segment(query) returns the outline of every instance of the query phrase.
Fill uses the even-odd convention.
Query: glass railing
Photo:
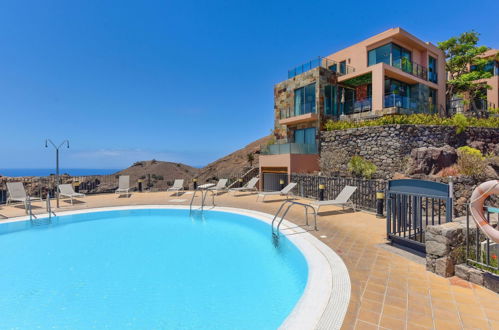
[[[309,103],[305,103],[303,109],[303,111],[296,113],[293,108],[292,110],[291,108],[283,109],[280,112],[280,119],[286,119],[292,117],[298,116],[310,113],[316,113],[315,106],[315,102],[311,102]]]
[[[401,96],[400,94],[388,94],[390,95],[385,95],[385,100],[384,98],[385,103],[384,108],[394,107],[408,109],[417,109],[419,105],[419,102],[417,102],[417,99],[405,96]]]
[[[355,69],[349,65],[341,64],[335,61],[322,57],[318,57],[307,62],[301,65],[297,66],[290,70],[288,70],[288,79],[292,78],[298,75],[311,70],[319,66],[330,70],[335,72],[339,75],[343,75],[355,72]]]
[[[260,154],[265,155],[291,154],[314,154],[318,153],[318,149],[316,144],[289,143],[283,144],[274,144],[261,146]]]
[[[403,71],[420,78],[426,80],[428,80],[428,75],[427,68],[414,62],[409,60],[406,58],[402,58],[398,59],[393,59],[392,62],[392,66],[400,69]]]

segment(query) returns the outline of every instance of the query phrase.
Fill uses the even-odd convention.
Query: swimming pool
[[[202,216],[189,217],[189,210],[161,209],[136,209],[86,213],[55,217],[50,225],[33,226],[27,221],[0,225],[0,313],[1,327],[12,328],[58,327],[67,328],[161,328],[273,329],[278,327],[291,312],[304,291],[308,276],[307,262],[298,248],[282,235],[279,248],[273,247],[268,224],[245,215],[215,211],[205,211]]]

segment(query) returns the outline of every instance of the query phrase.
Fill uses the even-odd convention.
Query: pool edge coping
[[[307,283],[303,293],[291,312],[280,326],[280,329],[340,329],[347,311],[350,300],[351,286],[348,270],[342,259],[333,250],[320,240],[292,222],[283,220],[280,230],[291,242],[297,246],[306,259],[309,271]],[[142,209],[189,209],[189,206],[181,205],[152,205],[136,205],[92,208],[58,212],[56,216],[63,216],[103,211]],[[204,209],[208,211],[220,211],[248,216],[264,222],[270,225],[274,217],[267,213],[258,211],[239,208],[217,206]],[[28,216],[9,218],[0,223],[5,223],[30,220]],[[40,218],[48,217],[48,213],[36,215]]]

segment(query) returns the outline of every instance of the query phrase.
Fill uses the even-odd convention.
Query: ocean
[[[55,173],[55,169],[51,168],[52,169],[22,169],[18,168],[16,169],[0,169],[0,176],[16,177],[29,176],[48,176]],[[89,169],[65,168],[59,170],[60,174],[68,174],[74,176],[99,175],[106,175],[115,173],[121,170],[119,169]]]

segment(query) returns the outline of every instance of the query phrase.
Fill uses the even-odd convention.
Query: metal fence
[[[387,237],[392,243],[404,246],[421,253],[425,253],[425,230],[428,225],[437,225],[446,222],[452,221],[452,210],[453,206],[452,195],[452,184],[449,185],[431,181],[406,179],[404,180],[389,180],[386,194],[387,206]]]
[[[476,225],[474,221],[470,217],[469,207],[467,207],[466,222],[466,263],[470,266],[488,271],[499,275],[499,265],[498,261],[499,255],[499,244],[490,241]],[[485,215],[489,223],[496,227],[499,215],[499,207],[485,206],[484,209]],[[491,219],[495,216],[495,219]]]
[[[376,191],[384,191],[386,187],[386,180],[371,180],[359,178],[332,177],[301,174],[291,174],[291,182],[296,182],[297,186],[294,191],[294,192],[300,196],[310,198],[319,199],[319,185],[325,185],[324,195],[324,199],[327,200],[335,199],[344,187],[348,185],[357,187],[357,189],[351,198],[356,208],[371,211],[376,211]]]

